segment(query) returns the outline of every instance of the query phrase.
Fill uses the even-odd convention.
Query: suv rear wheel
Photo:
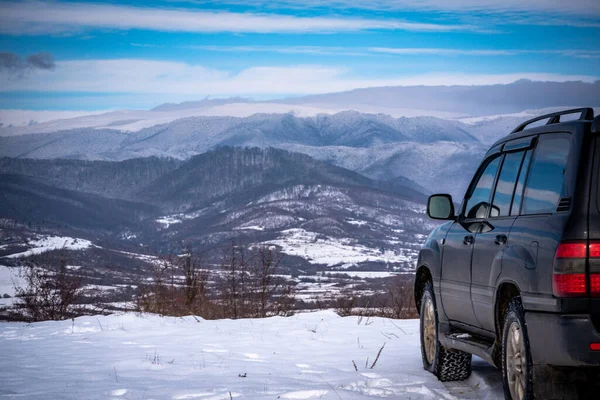
[[[420,319],[420,333],[422,358],[424,369],[436,375],[440,381],[454,381],[467,379],[471,373],[471,362],[472,358],[471,354],[459,350],[447,349],[441,345],[438,339],[438,323],[437,310],[435,299],[431,282],[426,282],[421,300]]]
[[[502,340],[502,360],[503,382],[504,391],[506,399],[519,400],[526,400],[533,399],[532,366],[528,337],[524,317],[524,311],[519,297],[512,299],[509,304],[507,313],[505,319]]]

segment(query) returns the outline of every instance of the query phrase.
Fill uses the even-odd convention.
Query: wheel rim
[[[508,331],[506,355],[506,369],[508,384],[511,396],[513,400],[522,400],[525,394],[526,376],[526,370],[527,366],[523,334],[520,326],[517,322],[513,322]]]
[[[426,299],[425,301],[423,316],[423,341],[426,358],[428,363],[432,365],[435,355],[436,338],[435,319],[435,313],[433,303],[430,299]]]

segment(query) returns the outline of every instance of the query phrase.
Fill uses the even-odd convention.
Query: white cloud
[[[207,51],[222,52],[244,53],[263,52],[285,54],[329,55],[336,56],[344,55],[347,56],[364,56],[368,55],[368,50],[363,48],[324,46],[265,46],[219,46],[193,45],[187,47],[194,49]],[[134,44],[138,46],[145,46],[138,44]]]
[[[431,55],[454,56],[466,55],[469,56],[509,56],[527,54],[543,54],[582,58],[600,58],[600,50],[571,49],[543,50],[487,49],[455,49],[433,48],[394,48],[372,47],[366,50],[373,52],[400,55]]]
[[[378,47],[350,47],[328,46],[273,46],[265,45],[241,46],[189,45],[182,48],[215,52],[234,53],[256,53],[300,54],[324,56],[352,56],[363,57],[381,54],[404,56],[421,55],[450,56],[474,56],[478,57],[511,56],[530,54],[542,54],[591,59],[600,57],[600,50],[574,49],[537,50],[529,49],[469,49],[447,48],[400,48]],[[163,45],[137,43],[131,43],[132,46],[143,47],[159,47]]]
[[[330,33],[346,31],[377,30],[433,31],[441,32],[461,30],[476,30],[474,26],[410,22],[399,20],[354,18],[348,17],[300,17],[288,15],[241,13],[218,11],[197,11],[175,8],[146,8],[125,6],[78,3],[32,2],[21,3],[3,2],[0,6],[0,33],[19,34],[67,33],[87,28],[115,29],[119,30],[142,29],[161,31],[186,32],[212,32],[299,33],[303,32],[322,33]]]
[[[538,13],[587,16],[600,15],[600,3],[596,0],[574,0],[570,1],[560,0],[433,0],[380,0],[376,1],[368,0],[305,0],[301,1],[293,0],[221,0],[221,4],[239,4],[270,8],[270,9],[287,8],[293,9],[308,8],[366,9],[373,10],[430,10],[463,13],[471,12],[488,13]],[[208,4],[212,0],[177,0],[177,2],[186,2],[200,4]]]
[[[412,11],[429,13],[434,12],[440,13],[447,17],[458,17],[462,19],[468,18],[472,23],[482,26],[509,24],[528,24],[533,25],[572,26],[584,28],[600,28],[600,23],[597,19],[600,15],[600,2],[596,0],[439,0],[304,0],[221,0],[219,4],[242,5],[262,9],[267,9],[275,11],[282,9],[296,10],[301,9],[330,9],[343,10],[355,9],[383,11]],[[173,0],[178,3],[186,2],[198,4],[210,4],[212,0]],[[492,29],[487,32],[496,32]]]
[[[177,62],[123,59],[114,60],[95,60],[57,61],[55,71],[35,71],[26,77],[18,78],[6,72],[0,72],[0,91],[40,91],[61,92],[146,93],[188,95],[200,96],[205,95],[277,95],[327,93],[369,87],[419,85],[465,85],[508,84],[520,79],[528,79],[540,81],[580,81],[593,82],[599,78],[592,76],[568,75],[536,73],[478,74],[436,73],[407,76],[380,78],[366,78],[355,75],[345,68],[308,65],[281,67],[251,67],[235,73]]]

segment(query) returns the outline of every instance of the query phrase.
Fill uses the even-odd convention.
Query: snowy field
[[[301,257],[313,264],[325,264],[329,266],[335,266],[343,263],[350,264],[354,264],[364,262],[378,262],[395,263],[408,262],[412,261],[411,257],[388,250],[383,252],[379,249],[369,248],[349,238],[338,238],[334,239],[328,238],[313,232],[295,228],[282,231],[279,239],[273,240],[265,243],[280,246],[282,253]]]
[[[54,236],[38,235],[37,240],[29,240],[27,244],[30,248],[30,249],[24,252],[8,255],[7,258],[12,258],[27,257],[48,251],[60,249],[71,250],[79,250],[88,248],[93,246],[91,242],[87,240],[79,238],[75,238],[64,236]]]
[[[502,399],[499,372],[480,360],[474,360],[474,374],[465,382],[444,384],[421,368],[417,319],[400,321],[378,318],[339,317],[330,310],[284,318],[204,321],[193,317],[177,318],[130,314],[78,318],[72,321],[33,323],[0,323],[0,397],[36,399],[173,399],[226,400],[234,398],[245,399],[353,399],[376,398],[405,399]],[[384,348],[375,366],[370,368],[384,343]]]

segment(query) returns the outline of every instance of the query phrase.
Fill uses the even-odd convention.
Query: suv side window
[[[565,194],[564,181],[564,176],[565,172],[571,145],[570,135],[566,134],[552,134],[550,135],[542,135],[538,145],[534,153],[525,189],[522,209],[520,213],[524,215],[531,214],[537,214],[554,213],[561,197]]]
[[[516,183],[525,151],[523,151],[506,154],[497,183],[490,212],[490,217],[500,217],[509,215]]]
[[[476,184],[473,189],[464,209],[466,218],[487,218],[490,205],[492,190],[500,163],[502,157],[495,157],[487,166],[484,171],[480,176]]]

